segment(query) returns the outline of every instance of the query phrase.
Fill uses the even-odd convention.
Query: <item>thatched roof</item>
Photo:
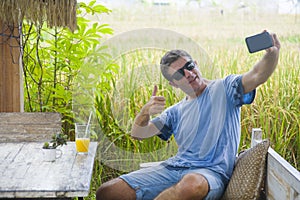
[[[29,20],[37,24],[42,24],[45,20],[49,27],[69,27],[73,32],[76,28],[76,10],[77,0],[0,0],[0,20],[5,23],[9,25],[18,24],[23,21],[23,19]]]

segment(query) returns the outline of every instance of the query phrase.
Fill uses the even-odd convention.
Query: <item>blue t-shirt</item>
[[[201,95],[194,99],[190,100],[185,99],[167,109],[159,116],[151,121],[162,131],[158,136],[164,140],[168,140],[173,134],[178,146],[178,151],[176,155],[168,159],[163,163],[176,167],[185,167],[208,168],[221,174],[225,179],[229,180],[233,171],[234,163],[240,140],[240,107],[244,104],[250,104],[254,100],[255,94],[255,90],[244,95],[241,75],[230,75],[223,79],[212,81],[206,88]]]

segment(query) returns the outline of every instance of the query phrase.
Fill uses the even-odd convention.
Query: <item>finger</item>
[[[163,96],[153,96],[152,100],[153,98],[153,101],[165,101],[165,97]]]
[[[161,112],[165,109],[165,106],[163,105],[159,105],[161,106],[156,106],[155,109],[156,111]]]
[[[155,85],[152,93],[152,96],[156,96],[157,90],[157,85]]]
[[[274,41],[274,45],[276,45],[279,50],[281,46],[277,36],[276,34],[273,34]]]
[[[150,114],[153,115],[161,113],[165,108],[163,107],[165,106],[156,106],[150,109]]]
[[[270,34],[272,38],[273,46],[268,49],[267,50],[266,48],[267,52],[271,52],[272,50],[277,49],[279,50],[280,48],[280,44],[276,34],[272,33]]]

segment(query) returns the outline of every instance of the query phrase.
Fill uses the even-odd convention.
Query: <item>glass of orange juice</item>
[[[77,153],[82,154],[87,154],[88,152],[90,141],[90,125],[84,124],[75,123],[75,140]]]

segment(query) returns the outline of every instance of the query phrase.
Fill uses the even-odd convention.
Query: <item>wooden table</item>
[[[43,143],[35,142],[21,143],[0,143],[0,198],[60,198],[83,197],[88,196],[89,192],[93,168],[94,160],[96,154],[97,144],[96,142],[90,142],[89,153],[85,155],[76,154],[75,143],[73,142],[68,142],[68,144],[59,148],[62,152],[62,156],[53,162],[45,162],[43,159],[43,153],[42,149]]]

